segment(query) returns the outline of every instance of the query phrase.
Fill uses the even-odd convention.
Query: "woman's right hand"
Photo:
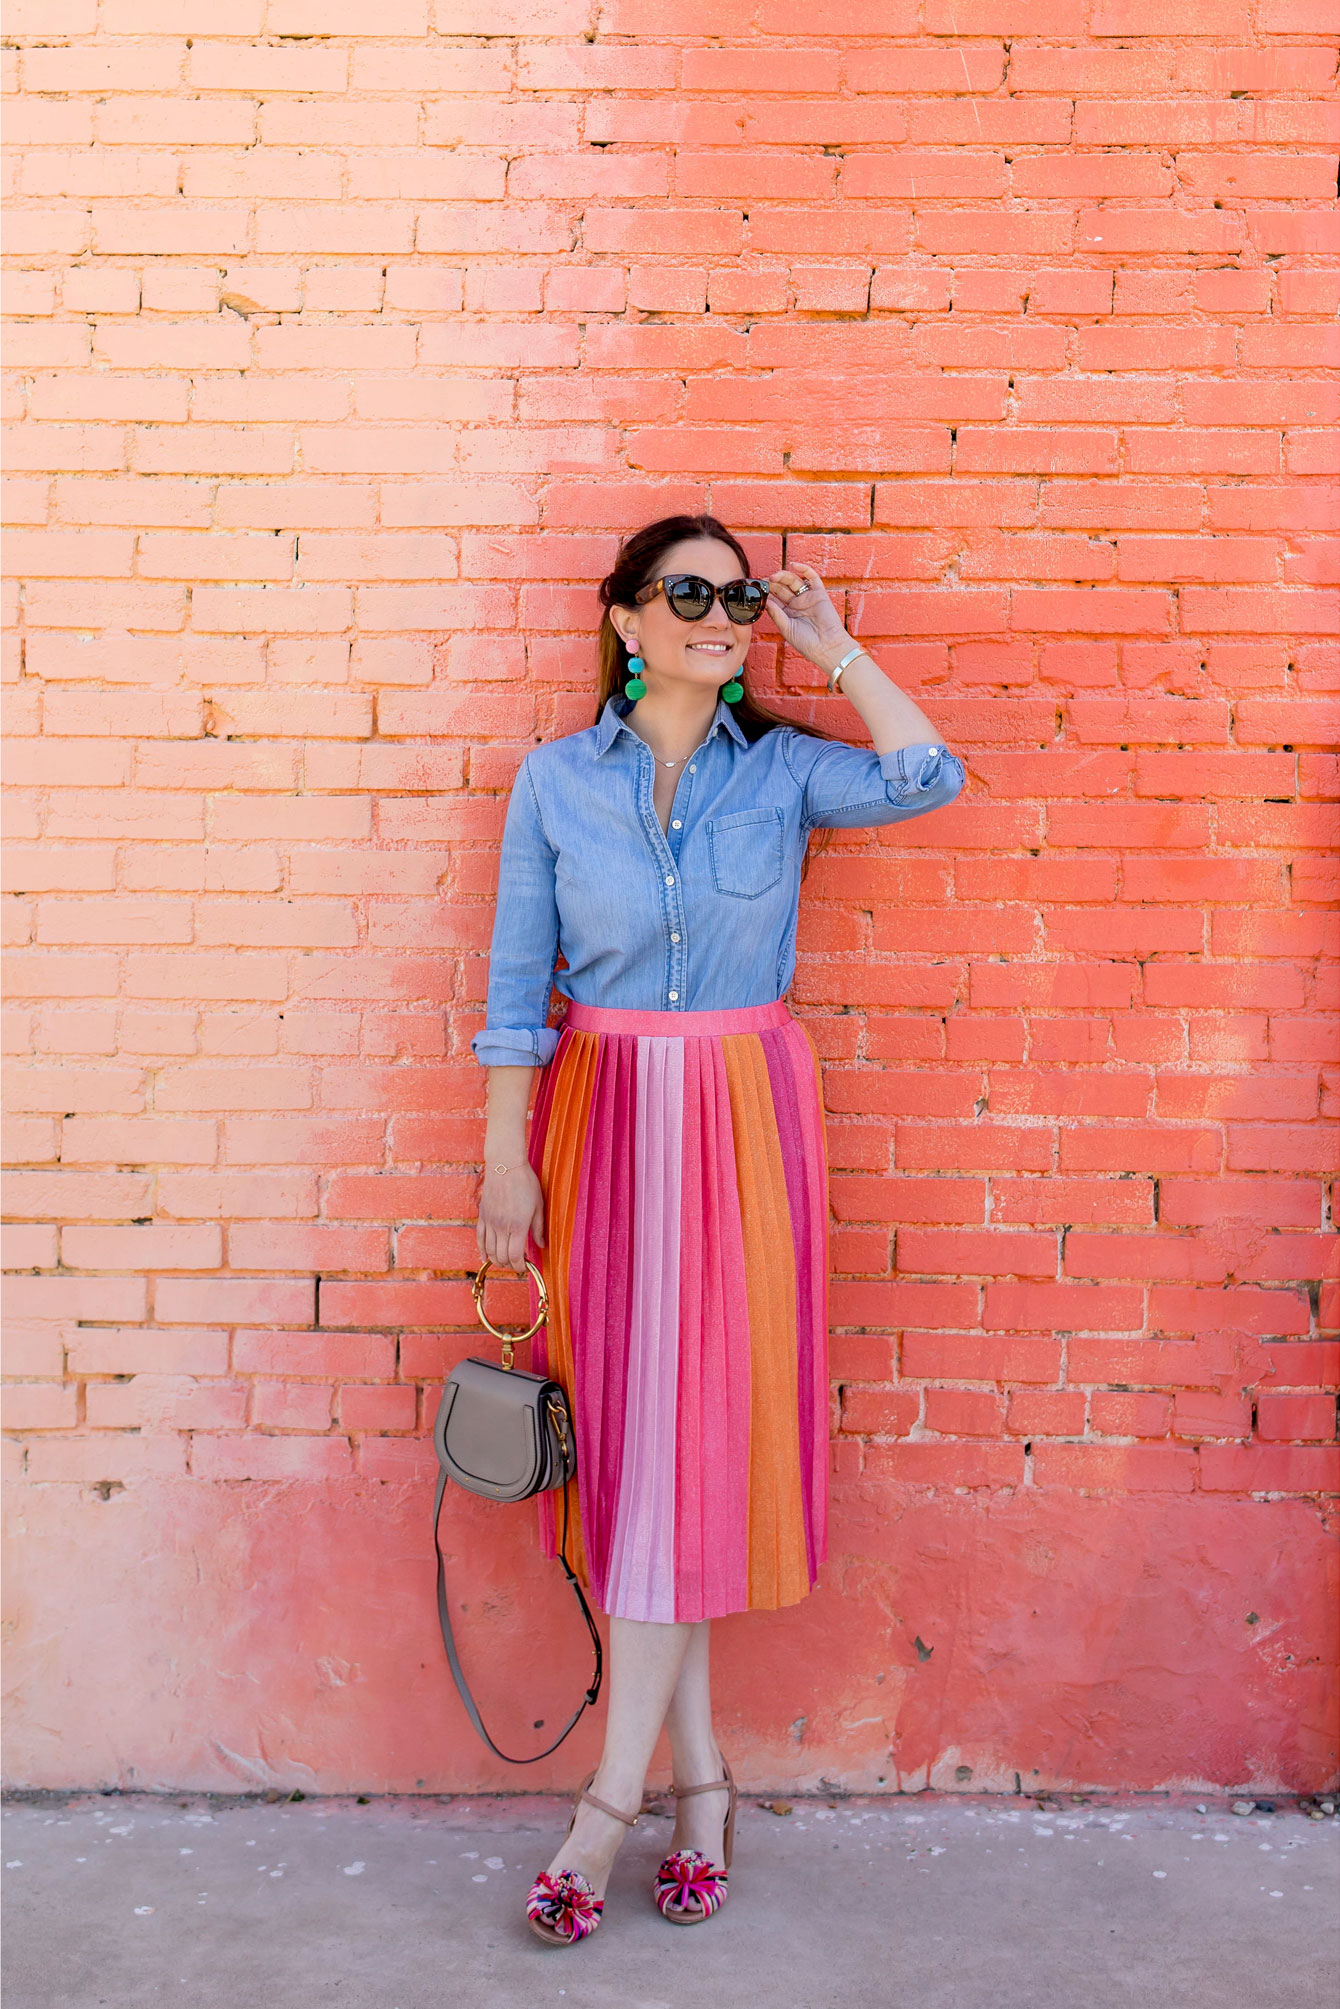
[[[544,1245],[544,1199],[540,1182],[531,1164],[523,1157],[516,1165],[501,1173],[486,1168],[481,1191],[476,1232],[480,1255],[496,1267],[511,1268],[524,1275],[528,1232],[541,1249]]]

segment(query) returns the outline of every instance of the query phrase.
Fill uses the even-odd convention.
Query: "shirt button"
[[[679,993],[674,990],[670,990],[667,995],[670,1001],[678,1001]]]
[[[668,885],[673,885],[674,881],[674,875],[665,875],[665,883]]]
[[[677,829],[682,828],[682,821],[676,818],[672,823],[672,828]]]
[[[690,763],[689,768],[689,773],[696,773],[696,763]]]
[[[681,939],[680,934],[673,931],[670,938],[673,943],[678,943]]]

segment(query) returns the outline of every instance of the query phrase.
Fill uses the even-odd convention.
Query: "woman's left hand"
[[[837,645],[850,646],[843,622],[818,573],[809,565],[795,565],[771,575],[767,610],[787,643],[826,673],[843,650]]]

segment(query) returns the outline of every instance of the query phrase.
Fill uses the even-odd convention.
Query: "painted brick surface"
[[[757,1784],[1321,1784],[1335,1779],[1332,1513],[1336,1485],[1335,1074],[1336,403],[1335,22],[1304,0],[491,0],[11,1],[8,426],[9,1434],[14,1622],[10,1769],[22,1783],[441,1788],[496,1784],[446,1687],[431,1607],[429,1426],[443,1371],[473,1345],[468,1285],[483,1076],[474,1064],[504,792],[526,747],[591,720],[593,589],[623,530],[669,508],[712,506],[771,568],[787,553],[821,567],[859,631],[965,756],[972,785],[953,810],[891,832],[842,834],[808,876],[795,999],[824,1054],[832,1157],[835,1543],[822,1591],[799,1612],[720,1627],[723,1736]],[[576,1688],[581,1654],[524,1518],[457,1501],[448,1535],[476,1665],[514,1670],[493,1713],[517,1737]],[[765,635],[749,673],[795,716],[857,723]],[[576,1743],[540,1778],[576,1774]]]

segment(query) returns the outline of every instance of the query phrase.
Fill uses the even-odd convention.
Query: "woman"
[[[654,1893],[664,1916],[681,1925],[710,1917],[725,1898],[736,1790],[714,1735],[709,1680],[709,1623],[727,1612],[785,1607],[808,1595],[825,1554],[828,1383],[826,1162],[817,1053],[783,1000],[794,970],[798,891],[810,832],[893,823],[952,801],[965,777],[921,711],[851,639],[814,569],[799,564],[753,580],[744,548],[715,518],[673,516],[631,536],[603,586],[597,723],[527,754],[515,781],[505,823],[486,1017],[472,1050],[489,1071],[485,1164],[477,1230],[480,1255],[501,1266],[542,1265],[551,1307],[542,1360],[570,1396],[578,1445],[576,1567],[611,1621],[609,1707],[602,1763],[579,1794],[566,1838],[528,1900],[530,1926],[550,1945],[570,1945],[596,1928],[616,1848],[640,1811],[647,1768],[663,1722],[672,1748],[678,1823]],[[873,753],[788,722],[748,696],[740,680],[753,627],[766,608],[781,636],[838,687],[870,732]],[[560,1028],[546,1025],[552,984],[569,1000]],[[543,1070],[527,1149],[526,1113],[535,1067]],[[547,1548],[554,1553],[552,1496],[545,1496]]]

